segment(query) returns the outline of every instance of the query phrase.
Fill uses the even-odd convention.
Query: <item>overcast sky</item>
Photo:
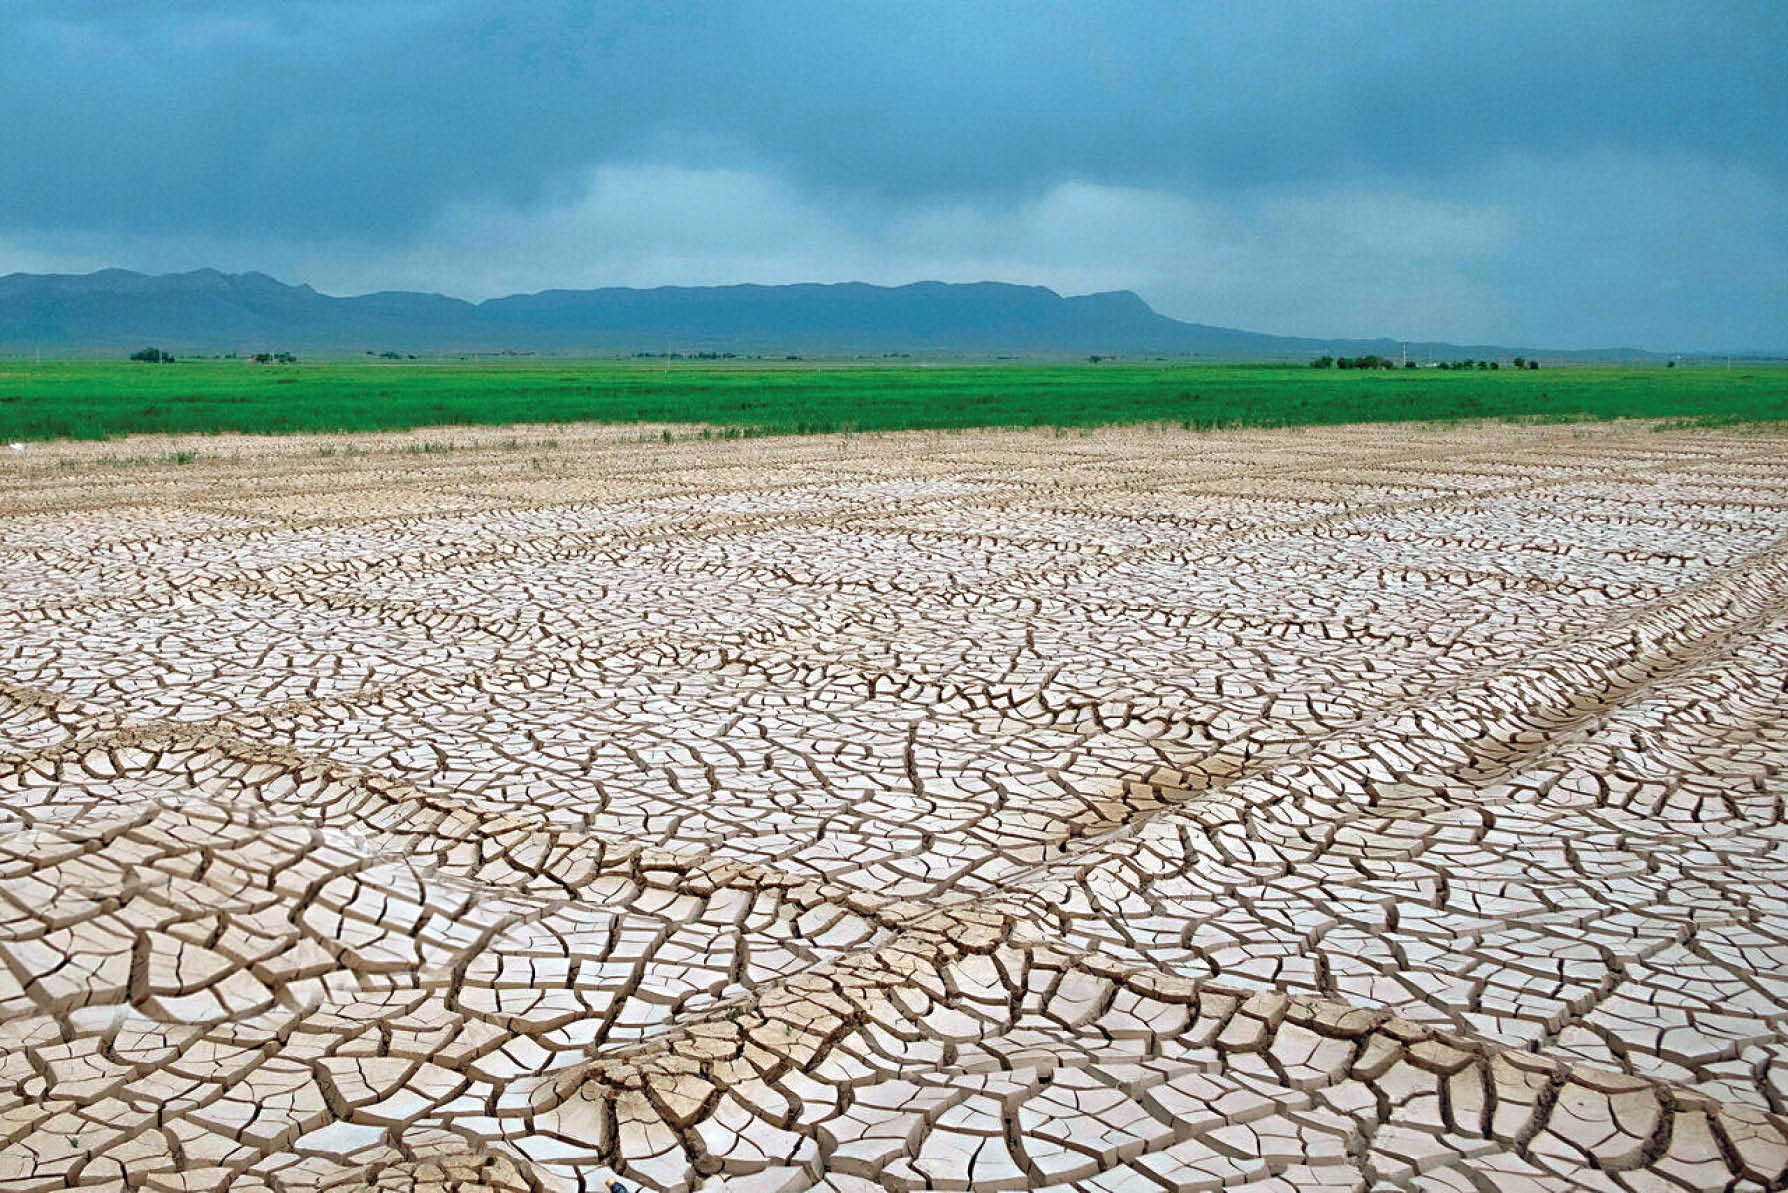
[[[335,293],[413,287],[473,298],[551,287],[806,281],[1009,280],[1075,293],[1129,287],[1173,317],[1276,333],[1449,339],[1561,347],[1788,348],[1788,4],[1566,0],[1281,2],[749,0],[688,4],[466,0],[2,0],[0,17],[0,271],[256,269]]]

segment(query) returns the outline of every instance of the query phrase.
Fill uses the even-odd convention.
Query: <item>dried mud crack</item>
[[[452,454],[406,453],[406,436],[367,437],[354,455],[320,454],[308,440],[209,441],[196,464],[116,471],[79,445],[35,448],[0,469],[0,1193],[66,1189],[233,1190],[719,1190],[1249,1190],[1788,1190],[1788,443],[1776,438],[1605,427],[1216,434],[993,432],[648,444],[633,430],[567,428],[544,456],[505,451],[506,431],[458,432]]]

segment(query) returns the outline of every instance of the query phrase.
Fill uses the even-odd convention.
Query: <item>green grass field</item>
[[[304,363],[282,366],[230,361],[195,361],[164,365],[117,362],[0,362],[0,441],[111,437],[144,432],[243,432],[360,431],[458,424],[664,421],[703,424],[742,434],[992,426],[1082,426],[1163,421],[1197,428],[1496,418],[1549,420],[1637,418],[1713,426],[1788,420],[1788,366],[1553,368],[1536,371],[1336,371],[1284,366],[1120,363],[937,365],[788,364],[531,360],[519,362]]]

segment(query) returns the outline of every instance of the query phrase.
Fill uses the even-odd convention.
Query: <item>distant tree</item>
[[[1527,363],[1527,369],[1531,371],[1540,369],[1540,363],[1536,360],[1529,360]]]
[[[1404,369],[1416,369],[1418,366],[1415,361],[1404,361]]]
[[[1526,357],[1518,356],[1513,359],[1513,366],[1518,370],[1526,368]]]
[[[1333,356],[1329,355],[1323,355],[1313,359],[1310,363],[1310,367],[1320,369],[1327,369],[1333,367],[1335,360]]]
[[[1667,361],[1666,368],[1676,368],[1676,362],[1673,358],[1672,360]]]
[[[174,363],[176,359],[174,355],[154,347],[148,347],[131,354],[130,359],[134,361],[149,363]]]
[[[1499,370],[1500,366],[1498,361],[1491,361],[1489,364],[1489,368],[1494,371]]]
[[[1087,356],[1088,362],[1095,365],[1100,363],[1104,358],[1100,355],[1095,354]]]

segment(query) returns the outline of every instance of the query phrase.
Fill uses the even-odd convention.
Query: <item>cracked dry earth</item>
[[[644,442],[638,429],[455,433],[456,451],[418,454],[419,438],[198,440],[193,464],[121,466],[90,446],[31,447],[0,466],[0,1189],[413,1190],[832,1190],[1752,1190],[1788,1188],[1788,440],[1605,427],[1190,434],[1144,431]]]

